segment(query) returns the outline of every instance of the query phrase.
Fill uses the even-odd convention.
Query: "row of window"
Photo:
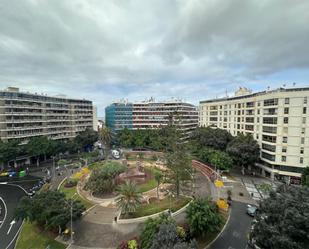
[[[245,102],[247,103],[242,103],[234,104],[234,107],[237,108],[244,108],[245,106],[248,108],[252,108],[255,106],[255,102]],[[272,99],[267,99],[263,101],[264,106],[273,106],[278,105],[278,98],[274,98]],[[220,106],[214,105],[216,106],[209,106],[210,110],[214,110],[223,109],[223,106],[226,110],[228,105],[218,105]],[[284,104],[288,105],[290,102],[290,98],[285,98],[284,100]],[[307,104],[307,97],[304,97],[303,102],[303,104]],[[257,102],[257,105],[260,106],[260,102]],[[229,108],[231,108],[231,104],[229,104]],[[202,107],[202,111],[204,108],[205,107]],[[206,108],[207,110],[207,106],[205,106]]]

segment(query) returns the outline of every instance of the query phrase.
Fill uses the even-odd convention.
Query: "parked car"
[[[247,214],[252,217],[253,217],[257,214],[258,210],[258,207],[249,205],[247,207]]]
[[[252,217],[254,217],[257,213],[259,211],[258,207],[249,205],[247,207],[247,214],[251,216]]]

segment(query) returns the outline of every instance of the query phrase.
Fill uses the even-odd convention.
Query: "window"
[[[306,114],[306,107],[303,107],[303,114]]]
[[[268,133],[277,133],[277,127],[275,127],[263,126],[263,130],[262,128],[263,132]]]
[[[282,162],[286,162],[286,156],[282,156],[281,159]]]
[[[270,99],[264,100],[264,106],[271,106],[279,104],[278,103],[278,99],[276,98],[274,99]]]
[[[287,147],[283,146],[282,148],[282,152],[285,153],[287,152]]]
[[[303,136],[301,139],[301,144],[304,144],[305,142],[305,138]]]
[[[301,134],[305,134],[305,128],[302,128]]]
[[[258,109],[257,113],[260,114],[260,110]]]
[[[288,123],[288,117],[284,117],[283,121],[285,125],[286,124]]]
[[[263,141],[267,142],[276,143],[276,136],[263,135],[262,138]]]
[[[277,117],[264,117],[263,119],[263,123],[266,124],[277,124]]]
[[[289,108],[287,107],[285,108],[284,109],[284,114],[289,114]]]
[[[257,117],[257,123],[259,123],[259,117]]]
[[[275,145],[271,145],[262,143],[262,149],[265,150],[273,152],[276,152],[276,146]]]
[[[304,154],[304,148],[302,148],[304,147],[300,148],[300,154]]]
[[[307,97],[304,97],[304,104],[307,104]]]
[[[303,164],[303,157],[300,157],[300,164]]]
[[[283,137],[283,143],[287,143],[288,139],[287,137]]]
[[[285,104],[289,104],[289,98],[285,98]]]
[[[262,152],[262,158],[272,161],[275,161],[275,155],[272,155],[265,152]]]
[[[302,119],[302,123],[305,124],[306,124],[306,117],[303,117]]]

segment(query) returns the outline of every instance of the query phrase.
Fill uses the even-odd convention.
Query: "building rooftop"
[[[39,96],[48,98],[61,99],[66,99],[78,101],[87,101],[91,102],[90,100],[74,98],[69,98],[65,95],[63,94],[59,94],[55,96],[49,95],[45,93],[36,93],[38,92],[32,93],[24,91],[19,91],[21,90],[17,87],[7,87],[6,89],[2,90],[0,90],[0,92],[7,93],[14,93],[21,94],[27,96]]]
[[[236,95],[232,97],[227,97],[212,99],[201,101],[200,100],[200,104],[206,103],[217,102],[225,101],[234,100],[240,99],[247,98],[264,95],[271,93],[280,92],[288,92],[305,91],[309,91],[309,87],[303,87],[301,88],[279,88],[272,90],[267,90],[259,92],[253,93],[252,93],[249,91],[243,91],[243,94],[239,95]],[[239,93],[239,90],[236,92]],[[247,88],[246,90],[248,90]]]

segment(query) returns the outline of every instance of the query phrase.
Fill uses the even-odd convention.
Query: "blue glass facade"
[[[114,132],[125,128],[132,129],[133,127],[133,104],[131,103],[113,103],[105,108],[105,112],[106,126],[109,128]]]

